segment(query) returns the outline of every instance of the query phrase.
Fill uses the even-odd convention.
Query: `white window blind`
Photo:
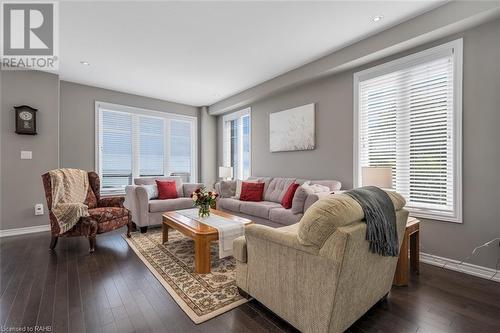
[[[101,158],[102,162],[102,167],[101,171],[102,177],[102,188],[117,188],[125,186],[131,182],[132,174],[132,116],[129,114],[103,110],[101,114],[102,140]]]
[[[233,177],[236,179],[247,179],[250,175],[251,158],[250,154],[251,144],[251,126],[250,109],[245,109],[223,117],[224,129],[223,135],[224,149],[223,153],[224,157],[224,165],[233,167]]]
[[[132,184],[133,178],[140,177],[177,175],[182,177],[184,182],[196,181],[196,118],[105,103],[96,102],[96,168],[100,173],[103,192],[123,192],[125,186]]]
[[[358,120],[357,143],[357,184],[361,185],[359,169],[364,166],[388,166],[393,169],[393,188],[407,199],[407,204],[413,215],[455,221],[461,220],[461,132],[458,126],[461,122],[461,110],[458,106],[460,93],[458,64],[462,60],[456,56],[461,50],[460,43],[451,44],[432,49],[368,71],[365,76],[362,72],[357,75]]]
[[[164,175],[164,160],[165,158],[164,153],[165,149],[164,145],[165,139],[165,123],[164,119],[152,117],[139,116],[139,154],[140,158],[139,165],[139,176],[159,176]]]
[[[192,140],[192,125],[190,122],[174,120],[170,122],[170,167],[171,173],[183,177],[183,179],[187,179],[193,167],[191,158],[193,141]]]

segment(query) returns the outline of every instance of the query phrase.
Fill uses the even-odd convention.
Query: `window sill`
[[[424,211],[419,209],[415,209],[410,207],[405,207],[405,209],[409,211],[411,217],[413,217],[431,220],[456,223],[460,224],[464,222],[461,216],[458,216],[446,215],[435,212],[429,211]]]

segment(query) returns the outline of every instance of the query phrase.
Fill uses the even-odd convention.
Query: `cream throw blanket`
[[[89,183],[87,171],[76,169],[63,169],[49,171],[51,181],[52,193],[52,212],[56,218],[60,228],[60,235],[69,230],[78,222],[81,217],[89,216],[88,210],[88,206],[84,204],[87,194]]]

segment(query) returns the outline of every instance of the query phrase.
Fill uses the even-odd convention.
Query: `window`
[[[462,214],[461,154],[462,146],[461,128],[462,116],[461,106],[462,78],[462,39],[360,72],[354,75],[355,105],[354,186],[361,185],[361,166],[391,166],[393,173],[393,188],[406,198],[408,210],[415,216],[457,222],[461,222]]]
[[[185,182],[196,181],[196,118],[105,103],[96,102],[96,168],[101,176],[102,192],[123,192],[125,186],[132,184],[133,178],[142,177],[173,175],[181,176]]]
[[[233,167],[233,177],[236,179],[246,179],[250,176],[251,170],[251,158],[250,154],[251,140],[251,125],[250,110],[249,108],[224,116],[223,119],[223,141],[224,147],[223,154],[224,166],[229,166]]]

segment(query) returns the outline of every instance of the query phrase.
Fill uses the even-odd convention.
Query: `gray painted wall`
[[[500,187],[498,168],[500,164],[500,132],[498,128],[500,121],[500,67],[498,61],[500,57],[500,18],[488,23],[371,64],[308,83],[251,104],[252,110],[252,175],[289,176],[318,179],[339,179],[346,189],[352,187],[353,171],[353,73],[360,70],[439,44],[462,37],[464,38],[464,55],[463,110],[464,114],[463,149],[464,223],[459,224],[437,221],[423,220],[421,234],[421,251],[448,258],[461,259],[470,254],[474,246],[500,236],[500,207],[497,194]],[[269,153],[269,113],[312,102],[316,102],[316,149],[312,151]],[[483,266],[494,268],[500,253],[498,246],[492,246],[481,251],[480,255],[468,261]],[[222,117],[218,116],[218,162],[222,162]]]
[[[217,180],[217,143],[217,117],[209,115],[207,107],[201,107],[199,116],[200,132],[199,149],[201,158],[199,164],[201,167],[200,176],[200,181],[211,189]]]
[[[47,210],[43,216],[34,216],[34,204],[43,203],[46,209],[46,203],[40,176],[46,171],[60,167],[69,167],[94,170],[95,129],[95,100],[198,117],[198,107],[180,104],[93,87],[59,80],[57,75],[33,71],[2,71],[0,75],[1,88],[0,143],[1,154],[0,165],[1,182],[0,197],[0,230],[43,225],[48,225]],[[14,116],[13,105],[27,104],[39,109],[37,120],[38,136],[18,135],[14,133]],[[208,123],[205,136],[215,137],[215,127],[207,117],[203,123]],[[32,150],[33,160],[20,160],[20,150]],[[213,159],[210,163],[212,172],[215,168],[215,152],[211,151]]]
[[[43,225],[47,225],[48,221],[45,198],[41,179],[41,175],[47,171],[58,167],[58,144],[59,134],[58,130],[59,108],[59,81],[57,75],[32,71],[3,71],[1,78],[1,153],[2,157],[1,162],[1,218],[0,230]],[[15,134],[13,106],[26,104],[38,109],[37,118],[37,136]],[[35,203],[43,203],[45,207],[45,215],[39,216],[34,216],[34,207]],[[20,150],[32,150],[32,160],[20,160]]]
[[[61,81],[60,86],[61,95],[60,104],[61,111],[60,124],[60,136],[61,144],[60,155],[61,167],[79,168],[87,170],[95,170],[95,101],[107,102],[153,110],[179,114],[197,117],[199,112],[197,107],[129,94],[119,92],[65,81]]]

